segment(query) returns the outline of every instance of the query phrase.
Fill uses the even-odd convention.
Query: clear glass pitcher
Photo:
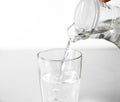
[[[120,47],[120,0],[86,0],[80,0],[80,1],[77,6],[75,12],[74,19],[74,23],[68,28],[68,32],[70,40],[73,42],[75,42],[79,40],[85,40],[83,39],[93,38],[100,39],[102,38],[113,43],[119,47]]]

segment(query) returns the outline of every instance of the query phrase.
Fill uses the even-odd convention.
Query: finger
[[[102,2],[107,2],[111,0],[109,0],[99,0]]]

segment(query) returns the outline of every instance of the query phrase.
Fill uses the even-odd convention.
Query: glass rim
[[[38,60],[39,58],[46,61],[54,61],[61,62],[63,60],[61,59],[62,60],[54,59],[48,59],[42,56],[40,56],[40,54],[51,51],[54,50],[52,51],[59,50],[64,50],[66,48],[51,48],[53,49],[43,50],[38,52],[37,55]],[[69,48],[71,49],[68,49],[79,53],[79,55],[77,57],[65,60],[65,62],[70,61],[76,60],[80,58],[82,58],[82,54],[81,51],[80,51],[73,49]]]

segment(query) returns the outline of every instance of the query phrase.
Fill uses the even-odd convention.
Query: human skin
[[[99,0],[102,2],[107,2],[111,0],[109,0]]]

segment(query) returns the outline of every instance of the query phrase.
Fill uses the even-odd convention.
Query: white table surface
[[[83,49],[81,50],[83,54],[83,65],[82,70],[81,85],[80,98],[80,102],[120,102],[120,50],[114,48],[114,49],[107,48],[105,49]],[[38,77],[38,71],[36,53],[37,55],[38,50],[1,50],[0,53],[0,102],[41,102],[40,91]]]

